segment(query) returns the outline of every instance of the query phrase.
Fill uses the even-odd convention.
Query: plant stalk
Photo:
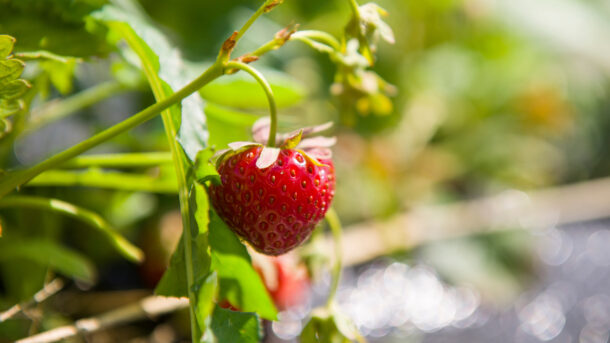
[[[80,110],[116,94],[126,88],[117,81],[108,81],[82,91],[62,100],[52,101],[42,107],[43,108],[33,110],[32,116],[26,128],[19,134],[22,136],[26,135],[52,122],[56,121],[72,114]]]
[[[171,153],[167,152],[146,152],[144,153],[129,153],[103,154],[85,155],[76,157],[61,165],[60,168],[86,168],[90,167],[113,168],[134,168],[149,167],[172,163]]]
[[[276,0],[266,0],[239,30],[237,35],[234,38],[236,43],[245,33],[249,28],[263,13],[267,12],[274,7],[272,4],[275,3],[279,4],[280,1]]]
[[[177,190],[177,185],[175,179],[171,178],[162,178],[148,175],[127,173],[111,171],[103,171],[97,168],[93,168],[88,170],[78,172],[62,170],[50,170],[40,174],[28,182],[25,186],[29,187],[34,186],[74,186],[104,188],[118,190],[176,194]]]
[[[134,262],[141,262],[144,256],[143,252],[118,233],[100,216],[96,213],[61,200],[52,198],[47,198],[35,196],[11,196],[0,199],[0,208],[8,208],[17,207],[32,208],[52,211],[78,219],[98,230],[106,236],[112,246],[125,257]]]
[[[252,67],[247,64],[241,62],[235,61],[230,61],[225,65],[225,70],[238,69],[242,70],[246,72],[252,76],[259,84],[263,89],[266,95],[269,104],[270,118],[271,122],[267,146],[271,147],[275,147],[276,142],[277,122],[277,107],[274,95],[270,85],[264,77],[259,71]]]
[[[291,38],[309,38],[313,40],[316,40],[325,44],[331,47],[336,51],[341,51],[341,46],[339,42],[335,37],[328,33],[323,31],[315,30],[301,30],[303,31],[298,31],[291,35]]]
[[[327,306],[329,308],[334,301],[337,291],[342,271],[342,247],[341,243],[342,237],[342,230],[339,218],[337,214],[333,208],[329,208],[325,217],[331,231],[333,237],[335,257],[335,262],[332,271],[332,280],[328,299],[327,300]]]
[[[221,64],[214,64],[203,73],[203,74],[187,85],[172,95],[152,105],[119,123],[53,156],[29,168],[14,172],[4,176],[0,183],[0,198],[6,195],[18,187],[44,171],[56,167],[70,159],[146,121],[151,119],[163,111],[201,88],[218,77],[222,75],[223,71]]]

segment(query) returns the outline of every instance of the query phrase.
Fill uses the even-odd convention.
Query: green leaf
[[[216,169],[215,165],[210,161],[214,153],[209,147],[205,149],[200,151],[197,155],[195,166],[195,178],[200,184],[204,184],[208,180],[217,184],[221,183],[220,182],[220,177]]]
[[[5,120],[7,119],[2,119],[2,108],[0,105],[0,139],[1,139],[11,132],[12,126],[9,121]],[[2,233],[0,228],[0,238]],[[2,173],[1,171],[0,174]]]
[[[343,314],[334,305],[329,308],[319,308],[312,311],[312,316],[302,332],[300,338],[300,343],[349,343],[355,340],[361,343],[366,342],[350,319]]]
[[[210,134],[209,141],[209,145],[218,148],[224,148],[231,142],[251,140],[251,128],[254,123],[260,116],[255,115],[208,102],[204,111],[206,116]]]
[[[96,273],[92,264],[87,258],[52,241],[46,240],[18,240],[3,238],[0,241],[0,261],[5,262],[19,258],[32,261],[42,265],[48,265],[64,275],[88,282],[93,282],[96,277]]]
[[[332,318],[326,318],[312,317],[305,327],[302,331],[300,337],[300,343],[335,343],[333,342],[341,343],[345,342],[340,336],[340,334],[334,325]],[[337,336],[336,338],[333,336]]]
[[[54,60],[46,60],[39,63],[40,67],[48,73],[51,82],[56,89],[63,95],[65,95],[71,92],[73,88],[73,84],[74,74],[77,62],[75,58],[69,58],[66,62],[62,62]]]
[[[16,79],[21,75],[25,66],[25,63],[19,60],[15,59],[7,59],[5,60],[0,60],[0,85]]]
[[[0,118],[7,117],[16,113],[22,109],[23,105],[20,99],[28,90],[32,86],[26,81],[18,78],[23,71],[25,65],[22,61],[15,59],[8,59],[7,57],[10,53],[15,40],[12,36],[0,35]]]
[[[212,263],[211,269],[217,271],[220,281],[220,298],[225,299],[241,310],[247,312],[255,312],[265,319],[276,320],[277,311],[260,277],[252,266],[247,250],[237,237],[218,216],[214,211],[210,211],[210,223],[209,234]]]
[[[0,0],[0,32],[8,32],[17,39],[18,44],[17,49],[30,51],[37,50],[47,50],[60,55],[76,56],[83,57],[95,55],[104,55],[112,51],[112,47],[105,43],[103,32],[97,31],[87,23],[87,16],[91,11],[100,7],[107,1],[103,0],[55,0],[51,1],[31,0]]]
[[[241,108],[260,109],[264,109],[268,108],[268,102],[265,94],[255,80],[245,73],[238,73],[230,77],[218,79],[201,89],[200,93],[203,98],[214,103],[230,107]],[[278,107],[288,107],[298,103],[305,97],[305,87],[299,82],[287,74],[273,70],[266,70],[261,70],[267,78],[271,86]]]
[[[349,343],[353,342],[341,334],[336,325],[332,317],[321,317],[314,316],[310,320],[301,333],[300,340],[301,343]]]
[[[18,79],[2,84],[0,88],[0,98],[8,100],[14,100],[19,98],[23,96],[31,86],[26,80]]]
[[[163,275],[162,279],[160,280],[155,289],[155,294],[163,296],[182,297],[188,297],[187,280],[186,274],[185,257],[184,245],[182,235],[171,257],[169,266]]]
[[[23,105],[22,101],[16,100],[10,100],[0,99],[0,118],[3,118],[14,114],[19,111],[23,109]]]
[[[120,37],[126,40],[139,57],[142,65],[134,60],[133,65],[143,68],[158,100],[167,97],[200,74],[192,73],[193,68],[188,68],[180,57],[180,53],[150,21],[135,2],[125,0],[116,5],[107,5],[93,14],[94,18],[104,23]],[[198,151],[202,150],[207,144],[208,132],[203,111],[203,99],[196,93],[182,100],[180,106],[172,106],[169,110],[175,127],[180,127],[177,138],[189,159],[194,163]]]
[[[210,316],[214,308],[216,295],[218,288],[218,280],[216,272],[212,272],[205,278],[196,280],[193,286],[193,290],[196,298],[195,313],[199,328],[203,331],[210,326]]]
[[[196,281],[207,277],[210,269],[210,257],[208,254],[208,234],[207,236],[209,217],[208,218],[209,205],[207,195],[202,185],[194,184],[191,192],[190,207],[195,220],[191,220],[192,249],[193,265],[195,274],[192,278]],[[186,274],[184,242],[182,236],[170,260],[170,264],[156,288],[154,292],[158,295],[180,297],[188,297],[188,284]]]
[[[12,50],[16,39],[8,35],[0,35],[0,59],[4,59],[4,58],[8,57]]]
[[[90,225],[104,235],[105,237],[116,250],[127,259],[134,261],[141,261],[143,258],[143,252],[118,233],[101,217],[97,214],[93,212],[74,205],[61,200],[56,199],[32,196],[11,196],[0,199],[0,208],[7,207],[21,207],[34,208],[54,211],[80,220]]]
[[[228,310],[216,306],[212,317],[211,328],[217,342],[221,343],[225,342],[254,343],[259,343],[263,337],[263,329],[258,316],[254,313],[247,313]]]

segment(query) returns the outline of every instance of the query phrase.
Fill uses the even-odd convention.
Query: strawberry
[[[306,301],[310,288],[310,280],[306,269],[303,264],[298,264],[295,258],[292,254],[287,254],[280,256],[267,256],[255,253],[251,253],[253,266],[262,279],[269,294],[278,310],[283,311],[295,306],[302,304]],[[218,302],[219,307],[236,311],[241,311],[225,298]]]
[[[259,266],[255,263],[255,268],[259,273],[263,279],[267,289],[277,308],[280,312],[303,303],[306,299],[310,286],[310,282],[305,265],[297,265],[290,254],[280,256],[270,258],[271,272],[265,272],[264,266]]]
[[[311,234],[316,225],[324,216],[329,207],[334,195],[334,167],[331,160],[328,146],[334,143],[333,139],[319,137],[301,140],[302,136],[312,134],[327,126],[304,129],[290,135],[278,137],[283,143],[280,148],[268,148],[259,143],[243,142],[229,144],[231,150],[221,152],[217,167],[220,178],[220,184],[211,184],[210,189],[211,201],[218,214],[236,234],[249,243],[256,250],[268,255],[278,255],[286,253],[303,243]],[[265,129],[255,123],[254,130],[255,140]]]

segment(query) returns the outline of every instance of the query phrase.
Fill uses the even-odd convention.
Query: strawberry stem
[[[275,147],[276,143],[277,121],[277,107],[272,89],[265,77],[257,70],[249,65],[238,61],[230,61],[225,66],[225,73],[235,69],[239,69],[244,71],[251,75],[259,84],[265,93],[268,99],[270,115],[270,128],[267,146],[271,147]]]
[[[326,220],[331,231],[333,237],[335,254],[335,259],[332,271],[332,281],[328,299],[327,300],[327,306],[330,307],[334,301],[334,300],[338,287],[342,269],[342,246],[341,248],[342,230],[341,224],[337,214],[333,208],[329,208],[325,216],[325,220]]]

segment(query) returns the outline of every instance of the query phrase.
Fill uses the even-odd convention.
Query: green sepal
[[[293,149],[298,146],[302,138],[303,134],[303,129],[301,129],[295,134],[286,139],[283,143],[280,148],[283,149]]]
[[[209,181],[215,184],[220,184],[220,177],[217,171],[216,166],[212,162],[213,152],[211,148],[207,148],[200,151],[197,154],[194,168],[195,178],[201,185]]]
[[[234,142],[228,144],[229,149],[224,149],[217,152],[212,158],[213,163],[215,163],[216,167],[219,168],[223,161],[250,148],[254,146],[263,146],[262,144],[254,142]]]
[[[339,311],[334,303],[330,307],[313,309],[311,318],[301,333],[300,340],[301,343],[349,343],[355,341],[362,343],[366,342],[350,319]]]

